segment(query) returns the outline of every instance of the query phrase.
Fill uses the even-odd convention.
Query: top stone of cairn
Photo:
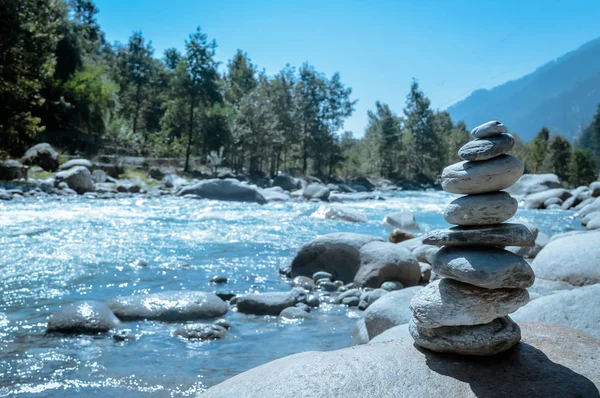
[[[471,131],[471,135],[475,138],[485,138],[497,136],[501,134],[507,133],[507,129],[504,124],[496,120],[490,121],[476,127]]]

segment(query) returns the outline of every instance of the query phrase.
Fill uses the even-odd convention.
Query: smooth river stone
[[[524,171],[524,164],[518,159],[509,155],[501,155],[494,158],[483,161],[465,161],[453,164],[445,168],[442,173],[442,187],[445,191],[458,194],[475,194],[491,192],[502,190],[510,187],[521,177]]]
[[[408,329],[416,344],[422,347],[436,352],[447,353],[454,353],[464,355],[473,355],[486,356],[493,355],[508,350],[520,341],[521,337],[521,332],[519,326],[507,316],[506,317],[498,318],[489,323],[472,326],[450,326],[435,328],[422,328],[418,326],[411,320]]]
[[[448,229],[432,231],[424,236],[422,242],[426,244],[441,246],[445,245],[450,246],[473,245],[506,246],[514,246],[527,247],[535,245],[535,241],[532,231],[522,224],[504,223],[495,225],[483,226],[461,227],[453,227]]]
[[[461,159],[472,161],[480,161],[489,159],[506,153],[510,151],[514,145],[515,140],[511,134],[501,134],[497,136],[474,140],[469,142],[459,149],[458,154]]]
[[[493,120],[476,127],[471,131],[471,135],[476,138],[484,138],[496,136],[502,134],[507,133],[507,129],[505,125],[498,121]]]
[[[518,208],[518,201],[507,193],[502,191],[493,193],[476,195],[469,195],[461,197],[453,201],[448,205],[444,214],[444,218],[448,223],[463,226],[488,225],[501,223],[511,218],[516,212]]]
[[[412,298],[409,307],[413,315],[413,320],[416,325],[423,328],[435,328],[443,326],[478,325],[491,322],[495,319],[509,314],[528,303],[529,295],[527,289],[489,289],[477,287],[449,279],[445,278],[432,282],[421,290]]]
[[[437,252],[432,263],[432,269],[436,275],[453,279],[476,286],[490,289],[507,288],[527,288],[533,285],[535,278],[532,268],[523,258],[505,250],[493,247],[447,246]]]

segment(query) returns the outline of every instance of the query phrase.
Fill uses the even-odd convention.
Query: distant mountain
[[[462,120],[471,128],[488,120],[497,119],[506,124],[510,131],[518,133],[524,141],[530,141],[543,126],[548,127],[552,133],[558,133],[570,139],[576,138],[590,122],[600,103],[600,38],[585,44],[576,50],[542,66],[532,73],[489,90],[476,90],[465,99],[447,108],[454,121]]]

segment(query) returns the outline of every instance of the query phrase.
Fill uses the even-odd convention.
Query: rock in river
[[[412,298],[410,306],[415,324],[420,327],[433,328],[444,326],[477,325],[491,322],[497,318],[506,316],[529,302],[529,296],[526,289],[484,289],[445,278],[435,281],[426,286]]]
[[[219,325],[215,324],[188,324],[178,328],[174,333],[174,335],[190,340],[220,340],[226,337],[227,333],[227,329]]]
[[[459,149],[458,154],[461,159],[471,161],[480,161],[489,159],[509,152],[512,148],[515,141],[512,135],[508,134],[501,134],[497,136],[474,140],[469,142]]]
[[[518,159],[509,155],[500,155],[500,156],[484,161],[477,162],[467,161],[456,163],[445,168],[442,174],[442,187],[445,191],[458,194],[475,194],[491,192],[506,189],[515,183],[523,173],[524,169],[524,164]]]
[[[504,223],[495,225],[472,227],[454,227],[449,229],[432,231],[423,237],[423,243],[440,246],[445,245],[453,246],[458,245],[481,245],[504,246],[533,246],[535,242],[532,232],[525,226],[521,224]]]
[[[486,194],[464,196],[454,200],[447,206],[444,214],[444,218],[448,223],[463,226],[487,225],[501,223],[509,219],[516,214],[518,207],[518,201],[505,192],[495,192]]]
[[[266,292],[264,293],[255,293],[238,296],[236,304],[239,312],[248,314],[263,315],[279,315],[285,308],[292,307],[296,304],[296,300],[289,292]]]
[[[58,153],[54,150],[50,144],[46,143],[41,143],[34,146],[27,150],[21,160],[22,163],[26,165],[37,165],[41,167],[47,171],[56,171],[59,165],[58,158]]]
[[[432,265],[432,269],[437,275],[453,279],[476,286],[490,289],[507,288],[527,288],[531,286],[535,279],[531,266],[523,258],[503,249],[493,247],[447,246],[437,252]]]
[[[267,202],[264,196],[253,186],[242,184],[238,180],[230,178],[224,179],[211,179],[198,182],[198,183],[185,186],[177,192],[177,196],[184,196],[190,194],[196,195],[201,198],[218,200],[231,201],[254,202],[261,204],[265,204]]]
[[[214,318],[224,315],[228,310],[227,304],[214,294],[197,291],[168,291],[146,295],[124,296],[118,297],[107,302],[108,306],[121,321],[153,320],[167,322],[180,322]]]
[[[403,289],[391,292],[383,296],[368,307],[364,314],[364,321],[369,339],[372,339],[382,333],[386,330],[398,325],[407,324],[410,320],[412,315],[409,306],[410,300],[422,289],[421,285],[409,288]]]
[[[94,183],[89,168],[82,166],[75,166],[70,169],[58,172],[55,177],[55,186],[58,186],[62,181],[66,182],[68,186],[79,194],[82,194],[88,192],[93,192],[95,189]]]
[[[87,300],[72,303],[65,305],[51,316],[49,320],[46,332],[51,333],[76,334],[91,334],[106,333],[120,324],[119,320],[104,303],[96,301]]]
[[[379,288],[385,281],[400,281],[405,287],[416,286],[419,282],[421,273],[419,264],[415,256],[407,249],[393,243],[375,241],[363,245],[360,249],[360,257],[361,265],[354,279],[355,285],[375,288]]]
[[[334,351],[318,352],[305,352],[278,359],[235,376],[207,390],[201,397],[272,398],[292,398],[301,395],[314,398],[351,397],[443,397],[447,398],[504,397],[597,397],[600,384],[600,369],[597,365],[597,360],[600,356],[600,340],[575,330],[551,324],[538,323],[526,324],[520,325],[524,341],[504,354],[488,358],[441,354],[415,348],[413,339],[405,333],[399,340],[376,343]]]

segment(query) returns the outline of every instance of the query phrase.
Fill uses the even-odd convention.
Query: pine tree
[[[588,185],[597,179],[598,175],[596,170],[596,166],[594,161],[593,152],[589,150],[574,149],[571,155],[569,166],[569,181],[572,186],[576,187],[582,185]]]
[[[559,135],[555,135],[550,140],[548,146],[548,152],[546,160],[546,168],[559,177],[561,181],[565,181],[568,179],[569,163],[571,156],[571,145],[567,139]]]
[[[534,139],[531,146],[530,155],[530,159],[532,168],[534,173],[542,173],[548,152],[549,130],[544,126],[538,133]]]
[[[600,167],[600,105],[598,105],[598,109],[592,121],[588,127],[584,131],[582,135],[578,141],[578,148],[588,149],[592,151],[594,155],[595,162],[597,167]]]

